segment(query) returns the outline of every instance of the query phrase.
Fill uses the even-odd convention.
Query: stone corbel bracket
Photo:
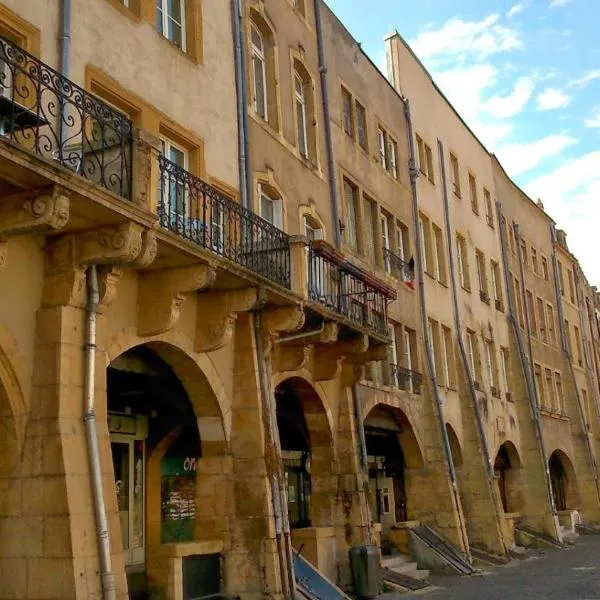
[[[69,305],[82,306],[85,302],[85,270],[92,263],[102,267],[98,273],[101,298],[101,306],[108,306],[114,297],[121,270],[115,267],[127,264],[139,268],[146,267],[154,260],[157,250],[156,233],[135,223],[130,222],[113,227],[66,235],[49,240],[46,250],[46,269],[44,281],[43,302],[45,306]]]
[[[367,352],[369,345],[369,339],[367,335],[361,334],[351,339],[335,341],[329,344],[325,344],[315,347],[313,358],[313,376],[315,380],[320,382],[333,380],[344,372],[345,380],[350,373],[355,370],[356,361]],[[358,372],[356,376],[361,375]]]
[[[238,313],[256,309],[263,301],[261,291],[257,288],[245,288],[237,290],[211,291],[197,295],[197,320],[196,325],[195,348],[196,352],[209,352],[217,350],[226,345],[231,339],[233,334],[235,321]]]
[[[305,314],[303,305],[282,307],[263,310],[262,317],[263,350],[265,356],[270,356],[275,344],[281,333],[295,333],[303,327],[305,320]]]
[[[194,292],[199,292],[212,286],[216,279],[216,267],[211,264],[204,264],[187,267],[166,269],[141,274],[138,295],[138,334],[142,337],[158,335],[172,329],[179,319],[182,306],[185,300],[185,295]]]

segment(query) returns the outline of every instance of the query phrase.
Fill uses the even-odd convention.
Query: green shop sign
[[[161,476],[195,476],[199,458],[197,457],[164,457],[161,462]]]

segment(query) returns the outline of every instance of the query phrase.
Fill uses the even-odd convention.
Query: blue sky
[[[384,61],[383,35],[395,29],[409,42],[450,100],[488,148],[496,153],[509,174],[534,199],[541,197],[547,211],[568,234],[567,241],[572,252],[579,258],[590,283],[600,285],[600,192],[600,0],[373,0],[325,0],[375,62],[383,69]]]

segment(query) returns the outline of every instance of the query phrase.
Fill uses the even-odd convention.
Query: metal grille
[[[311,243],[309,247],[309,298],[322,304],[363,327],[375,330],[379,334],[388,336],[387,313],[387,299],[385,294],[360,277],[351,265],[340,266],[326,256],[319,254]]]
[[[393,383],[399,388],[405,391],[409,391],[417,394],[421,394],[422,378],[422,374],[418,372],[392,363],[391,365],[392,379]]]
[[[383,250],[385,265],[392,273],[404,281],[410,281],[414,279],[414,268],[409,263],[405,261],[389,249],[384,247]]]
[[[290,250],[289,235],[231,199],[215,188],[164,157],[159,155],[160,187],[160,199],[158,211],[161,226],[194,243],[240,265],[269,280],[286,288],[290,288]]]
[[[122,197],[129,199],[131,194],[132,123],[125,115],[81,88],[33,56],[4,38],[0,36],[0,136],[44,158],[56,161],[62,166]]]

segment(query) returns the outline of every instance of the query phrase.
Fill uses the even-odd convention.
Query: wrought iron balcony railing
[[[395,297],[394,291],[376,280],[347,261],[338,253],[322,241],[311,241],[309,248],[309,298],[322,304],[361,326],[373,330],[382,335],[388,336],[387,307],[389,299]]]
[[[390,363],[392,381],[395,386],[403,390],[419,394],[421,393],[422,380],[423,378],[422,374],[416,371],[408,369],[392,363]]]
[[[413,281],[414,277],[414,267],[408,262],[404,260],[388,248],[384,247],[383,250],[384,263],[387,271],[392,273],[405,282]]]
[[[249,270],[283,287],[290,288],[290,244],[288,235],[264,219],[237,203],[214,187],[164,157],[159,155],[160,189],[160,198],[158,213],[161,226],[192,242]]]
[[[75,84],[18,46],[0,36],[0,136],[46,159],[54,160],[64,167],[116,194],[129,199],[131,194],[131,173],[133,130],[131,121],[123,114]]]

